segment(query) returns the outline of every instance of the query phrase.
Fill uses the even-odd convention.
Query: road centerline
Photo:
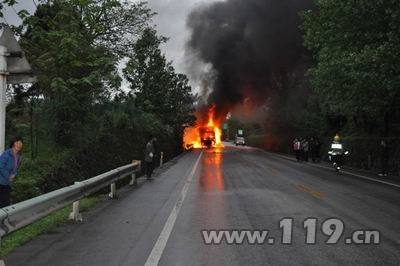
[[[323,194],[323,193],[313,189],[313,188],[303,185],[298,185],[297,187],[302,191],[308,193],[314,197],[320,199],[322,199],[324,195]]]
[[[153,266],[158,265],[159,261],[160,260],[167,243],[177,218],[186,196],[190,185],[199,164],[201,158],[203,154],[202,150],[188,177],[182,190],[179,198],[175,204],[154,246],[144,266]]]

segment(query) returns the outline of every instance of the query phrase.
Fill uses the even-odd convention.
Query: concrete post
[[[4,150],[5,144],[5,133],[6,111],[6,107],[7,103],[6,99],[7,77],[7,62],[6,58],[7,52],[7,48],[3,46],[0,46],[0,152],[1,154]]]
[[[109,196],[111,199],[115,199],[116,197],[116,184],[114,183],[113,182],[110,186],[110,190],[111,190],[109,194]]]
[[[137,185],[136,174],[134,173],[132,174],[131,175],[131,180],[129,184],[131,186],[136,186]]]
[[[79,211],[80,209],[80,201],[77,201],[73,203],[72,211],[69,216],[69,219],[74,221],[77,222],[82,222],[83,220],[82,216]]]
[[[164,158],[164,153],[162,152],[161,151],[160,160],[160,167],[163,167],[163,158],[164,160],[163,156]]]

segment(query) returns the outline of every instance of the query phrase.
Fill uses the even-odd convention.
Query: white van
[[[236,146],[239,145],[243,145],[243,146],[245,145],[245,141],[244,137],[240,136],[236,136],[235,142],[234,142]]]

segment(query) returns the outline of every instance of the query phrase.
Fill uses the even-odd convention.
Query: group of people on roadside
[[[295,155],[298,162],[308,162],[310,157],[313,163],[321,161],[321,148],[322,144],[318,138],[314,136],[315,137],[305,137],[295,138],[293,141],[293,150]],[[386,139],[381,139],[379,147],[381,172],[378,175],[381,177],[387,177],[389,174],[389,156],[390,152],[389,150],[389,146]],[[334,146],[340,144],[340,149],[343,150],[341,143],[341,139],[338,133],[333,137],[333,141],[331,144],[331,151],[336,151]],[[341,164],[341,158],[339,155],[338,159]]]
[[[322,145],[320,141],[317,137],[313,136],[314,137],[303,137],[295,138],[293,141],[293,150],[295,155],[298,162],[307,162],[311,159],[312,163],[320,162],[321,160],[321,147]]]

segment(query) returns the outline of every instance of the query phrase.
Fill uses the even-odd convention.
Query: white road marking
[[[400,188],[400,185],[393,183],[365,176],[353,173],[346,171],[341,171],[341,172],[346,174],[367,180],[379,183],[391,186],[398,188]],[[275,155],[275,156],[283,158],[287,160],[295,161],[295,159],[291,158],[291,157],[279,154],[277,154],[265,151],[261,149],[259,150],[262,150],[264,152]],[[314,164],[311,165],[309,164],[307,165],[312,166],[330,170],[332,168]]]
[[[181,194],[170,214],[170,215],[153,248],[152,251],[145,264],[145,266],[154,266],[158,265],[159,261],[160,260],[169,238],[175,223],[178,215],[188,191],[191,182],[193,178],[203,153],[202,150],[190,174],[189,175],[181,192]]]
[[[352,173],[346,171],[342,171],[343,173],[357,177],[368,180],[375,182],[381,183],[384,184],[395,187],[400,188],[400,185],[388,182],[381,180],[376,179],[364,176]]]

